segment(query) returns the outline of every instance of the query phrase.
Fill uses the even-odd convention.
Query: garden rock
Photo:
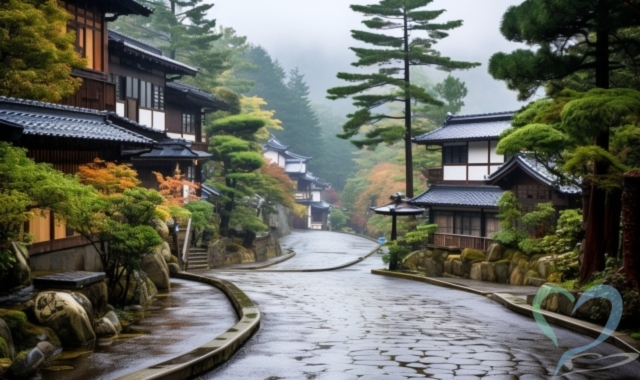
[[[487,258],[486,260],[490,262],[495,262],[503,259],[503,254],[505,250],[503,246],[499,244],[493,244],[488,248],[487,253]]]
[[[77,292],[73,292],[69,293],[72,297],[85,311],[89,320],[89,321],[93,320],[93,308],[92,304],[88,298],[82,294]]]
[[[7,373],[12,364],[12,360],[8,358],[0,358],[0,379],[4,379],[5,377],[5,373]]]
[[[108,319],[111,323],[115,329],[118,334],[122,331],[122,327],[120,322],[117,316],[114,311],[108,311],[104,316],[104,318]]]
[[[163,240],[165,240],[169,238],[169,229],[166,223],[162,220],[158,218],[155,218],[151,220],[150,224],[153,229],[158,233]]]
[[[485,281],[492,282],[496,282],[495,265],[494,263],[490,262],[482,262],[481,264],[480,262],[481,268],[481,272],[482,280]]]
[[[12,364],[9,371],[15,378],[27,378],[37,373],[45,364],[45,356],[38,348],[34,348],[28,351],[23,351],[18,354]]]
[[[4,320],[0,318],[0,358],[6,358],[13,359],[15,356],[15,349],[10,329]],[[6,352],[3,352],[3,343],[6,348]]]
[[[163,242],[161,245],[156,248],[156,253],[160,254],[160,255],[165,261],[167,263],[171,262],[171,250],[169,245],[167,242]]]
[[[170,289],[169,269],[166,262],[158,252],[154,252],[144,256],[141,263],[141,268],[158,289]]]
[[[471,265],[469,276],[470,279],[475,280],[481,281],[482,279],[482,270],[481,263],[475,263]]]
[[[45,356],[45,360],[47,360],[55,354],[58,349],[57,347],[50,343],[45,341],[42,341],[37,344],[36,348],[40,350],[44,355]]]
[[[483,261],[486,259],[485,254],[481,251],[469,248],[467,248],[462,251],[461,260],[462,262]]]
[[[509,283],[512,285],[523,285],[524,277],[524,276],[520,271],[517,266],[516,266],[511,273],[510,279]]]
[[[537,268],[538,272],[542,278],[547,279],[550,274],[551,274],[551,270],[554,263],[554,259],[555,259],[554,255],[550,255],[542,258],[538,261],[538,266]]]
[[[109,337],[117,335],[116,329],[108,318],[102,318],[94,323],[94,329],[96,336],[101,337]]]
[[[76,300],[71,294],[58,292],[42,292],[35,298],[35,315],[38,322],[56,331],[63,345],[68,346],[85,346],[94,341],[96,337],[91,325],[90,319],[85,310]]]
[[[510,262],[505,260],[500,260],[502,261],[499,261],[494,264],[495,270],[496,282],[504,284],[506,284],[510,283],[510,274],[509,270]]]
[[[180,273],[181,271],[181,270],[180,266],[176,263],[168,263],[169,273],[174,275]]]
[[[106,282],[102,281],[97,283],[92,284],[81,289],[76,290],[75,293],[79,293],[85,296],[89,300],[92,307],[93,315],[99,316],[103,314],[107,311],[108,293],[108,288]]]
[[[438,261],[428,258],[424,258],[423,263],[424,261],[424,267],[425,273],[427,277],[442,277],[444,270],[444,262]]]

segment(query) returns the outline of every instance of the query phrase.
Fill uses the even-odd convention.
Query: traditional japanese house
[[[125,15],[136,15],[149,16],[153,11],[149,8],[133,0],[98,0],[94,1],[78,0],[63,0],[63,4],[71,17],[67,27],[69,31],[74,31],[76,35],[76,49],[86,59],[87,67],[83,69],[74,69],[71,75],[82,78],[82,86],[76,94],[60,102],[65,105],[101,110],[116,111],[115,84],[109,81],[109,59],[107,23]]]
[[[79,166],[93,161],[97,157],[110,161],[121,162],[123,149],[150,149],[156,141],[137,132],[132,124],[129,129],[116,125],[110,120],[108,112],[19,99],[0,97],[0,138],[28,150],[27,155],[35,161],[50,163],[54,168],[69,174],[76,174]],[[46,212],[28,223],[26,230],[34,235],[35,243],[29,248],[32,254],[80,245],[81,238],[70,231],[62,223],[56,223],[52,212]]]
[[[415,138],[414,142],[429,149],[439,149],[442,153],[441,166],[427,169],[428,190],[412,199],[411,203],[428,209],[429,221],[439,226],[432,239],[436,246],[485,249],[492,243],[491,236],[500,229],[498,214],[498,201],[504,192],[509,190],[514,192],[526,211],[530,211],[537,203],[552,202],[557,209],[576,206],[581,191],[576,187],[559,185],[557,178],[536,161],[523,155],[514,156],[507,160],[495,152],[500,134],[511,126],[512,111],[492,114],[449,116],[442,127]]]
[[[320,181],[320,180],[307,170],[307,164],[312,158],[299,155],[288,151],[289,146],[283,144],[272,136],[267,143],[263,145],[263,155],[272,162],[277,163],[280,167],[284,168],[285,172],[296,184],[296,193],[295,195],[296,203],[307,206],[308,211],[306,216],[302,218],[294,216],[293,223],[293,228],[306,229],[316,229],[321,230],[327,228],[328,215],[332,206],[325,201],[325,190],[331,187],[331,184]]]

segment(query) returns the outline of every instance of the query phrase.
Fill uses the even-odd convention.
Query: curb
[[[288,254],[280,256],[278,260],[275,260],[267,264],[259,265],[251,267],[229,268],[229,270],[239,270],[243,271],[250,270],[256,270],[273,266],[274,265],[281,263],[290,259],[296,255],[296,253],[288,249],[289,253]],[[224,268],[213,268],[216,269],[220,269],[224,270]]]
[[[486,292],[460,285],[450,283],[432,278],[409,274],[372,269],[370,273],[374,274],[416,281],[467,292],[487,297],[514,312],[533,318],[533,314],[532,307],[523,300],[511,294]],[[592,323],[578,320],[564,315],[543,310],[541,312],[549,323],[550,323],[593,338],[597,338],[602,331],[603,327]],[[635,340],[626,334],[619,332],[615,332],[604,341],[609,343],[622,350],[634,352],[640,354],[640,343]]]
[[[365,255],[360,257],[357,259],[339,266],[331,267],[327,268],[307,269],[294,269],[286,270],[288,269],[279,270],[275,269],[269,270],[270,269],[265,270],[261,270],[258,272],[281,273],[293,273],[316,272],[321,272],[337,270],[346,268],[361,262],[375,253],[381,248],[378,246]]]
[[[214,368],[230,359],[237,350],[248,341],[259,328],[261,316],[260,312],[250,299],[235,285],[229,281],[181,272],[171,277],[204,283],[220,289],[228,297],[240,319],[237,323],[226,331],[209,342],[180,356],[132,373],[119,378],[119,380],[149,380],[153,379],[180,380],[187,379]]]

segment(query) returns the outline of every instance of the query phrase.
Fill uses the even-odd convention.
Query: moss
[[[463,250],[461,257],[462,262],[466,262],[479,261],[477,260],[483,261],[486,259],[485,254],[481,251],[469,248],[467,248]]]
[[[435,261],[444,261],[447,257],[448,259],[449,252],[442,250],[436,250],[433,252],[432,259]]]
[[[514,255],[517,251],[518,250],[512,249],[508,249],[504,252],[503,257],[503,259],[511,261]]]
[[[525,274],[527,273],[528,269],[528,262],[526,259],[522,259],[518,261],[518,269],[520,273]]]
[[[459,255],[450,255],[447,257],[447,261],[459,261],[461,260],[461,256]]]
[[[12,330],[12,334],[16,348],[16,351],[26,350],[35,347],[40,341],[46,341],[55,346],[60,347],[62,346],[60,340],[55,332],[51,329],[47,327],[39,326],[26,322],[21,329]]]
[[[20,329],[27,321],[27,317],[25,313],[18,311],[12,310],[0,309],[0,319],[3,319],[9,328],[11,330]]]
[[[172,255],[170,257],[169,263],[172,263],[179,264],[179,260],[176,256]]]
[[[494,264],[510,264],[510,259],[503,259],[498,261]]]
[[[0,358],[9,358],[10,356],[9,348],[7,343],[5,339],[2,337],[0,337]]]
[[[16,355],[14,360],[9,370],[9,373],[17,377],[24,377],[26,374],[26,358],[30,350],[23,350]]]

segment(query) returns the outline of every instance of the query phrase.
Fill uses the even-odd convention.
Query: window
[[[154,109],[162,111],[164,110],[164,89],[162,86],[154,85],[153,106]]]
[[[522,185],[516,185],[516,194],[517,198],[522,199],[549,199],[549,193],[547,187],[537,184],[526,184]]]
[[[131,98],[138,99],[139,95],[139,80],[136,78],[130,77],[126,77],[126,96],[127,98]]]
[[[68,30],[76,32],[76,48],[80,55],[86,59],[87,64],[87,68],[100,71],[103,71],[103,53],[104,49],[103,32],[103,16],[101,12],[91,7],[85,8],[68,3],[66,7],[71,16],[68,25]]]
[[[109,82],[114,84],[115,86],[115,91],[116,99],[122,101],[126,99],[125,88],[126,90],[126,78],[114,74],[110,74],[109,78]]]
[[[150,82],[140,81],[140,107],[145,108],[152,108],[153,106],[152,100],[153,94],[152,85]]]
[[[477,212],[455,212],[454,231],[455,234],[473,236],[481,236],[481,214]]]
[[[490,238],[497,232],[501,229],[500,226],[500,220],[497,216],[497,214],[486,214],[485,217],[486,233],[486,237]]]
[[[193,114],[183,114],[182,117],[183,133],[187,133],[190,134],[195,133],[195,118]]]
[[[196,166],[190,165],[187,167],[186,179],[189,181],[194,181],[195,179]]]
[[[468,149],[467,145],[461,145],[459,146],[444,146],[442,151],[443,163],[446,164],[466,164],[468,161]]]
[[[438,225],[438,233],[449,234],[453,234],[454,222],[454,213],[447,211],[434,211],[434,223]]]

